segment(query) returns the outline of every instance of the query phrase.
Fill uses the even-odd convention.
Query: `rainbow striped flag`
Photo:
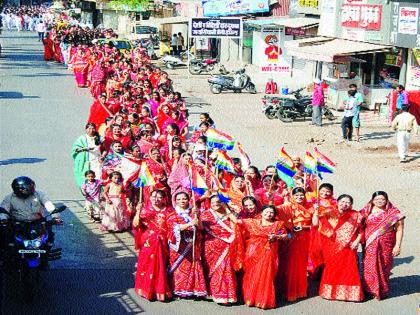
[[[318,165],[317,161],[312,155],[309,151],[306,151],[304,161],[304,172],[307,173],[315,175],[319,175],[317,167]]]
[[[292,187],[294,186],[294,182],[293,178],[297,172],[296,166],[295,165],[292,159],[289,154],[285,151],[284,147],[283,146],[280,150],[277,162],[276,164],[277,172],[280,178],[286,183],[288,187]]]
[[[231,173],[236,173],[235,168],[234,170],[234,165],[233,161],[229,155],[224,151],[218,150],[215,162],[214,163],[215,167],[225,170]]]
[[[333,173],[335,170],[336,164],[330,159],[325,155],[323,154],[315,147],[314,150],[314,155],[317,160],[318,166],[317,164],[317,168],[318,172],[325,173]]]
[[[218,192],[217,193],[220,200],[221,201],[226,203],[230,201],[230,199],[228,195],[228,189],[224,188],[215,174],[211,173],[212,183],[216,187]]]
[[[133,181],[133,185],[138,188],[141,187],[152,186],[156,184],[156,183],[153,176],[150,171],[146,163],[144,161],[141,165],[138,178],[134,183]]]
[[[239,154],[240,159],[242,163],[242,168],[246,170],[247,169],[248,169],[251,164],[251,161],[248,155],[243,148],[242,144],[238,141],[236,143]]]
[[[224,150],[232,150],[234,147],[235,142],[233,138],[233,137],[218,130],[210,128],[211,129],[208,129],[205,135],[207,138],[207,147],[211,149],[216,148]]]
[[[205,195],[204,194],[208,188],[204,180],[195,167],[192,167],[191,174],[191,187],[193,191],[201,196],[201,195]]]

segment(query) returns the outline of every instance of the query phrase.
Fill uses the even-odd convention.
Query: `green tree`
[[[115,9],[131,10],[140,11],[146,11],[151,1],[149,0],[111,0],[110,3]]]

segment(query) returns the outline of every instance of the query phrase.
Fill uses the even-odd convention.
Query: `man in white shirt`
[[[415,116],[409,113],[408,112],[408,106],[402,106],[402,112],[393,119],[391,126],[392,128],[397,131],[397,144],[400,161],[402,163],[406,162],[406,158],[407,156],[410,138],[411,134],[417,134],[418,130],[418,125]]]
[[[46,32],[46,24],[42,21],[44,20],[40,20],[38,24],[36,26],[36,30],[38,33],[39,40],[37,41],[43,41],[45,32]]]

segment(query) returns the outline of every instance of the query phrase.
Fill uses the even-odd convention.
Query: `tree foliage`
[[[110,3],[115,9],[131,10],[142,11],[146,11],[150,3],[150,0],[111,0]]]

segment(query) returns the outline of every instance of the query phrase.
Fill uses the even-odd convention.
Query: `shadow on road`
[[[32,99],[41,98],[38,96],[34,96],[24,95],[20,92],[17,92],[9,91],[7,92],[0,92],[0,99],[23,99],[23,98],[28,99]]]
[[[420,276],[418,275],[413,275],[409,276],[405,276],[392,278],[390,280],[390,291],[388,299],[389,298],[395,298],[397,297],[420,293]]]
[[[52,76],[50,77],[65,76],[72,76],[72,74],[68,73],[56,73],[52,72],[50,73],[40,73],[32,74],[16,75],[19,77],[30,78],[35,77],[33,78],[46,77]]]
[[[2,166],[14,164],[30,164],[41,163],[47,160],[44,158],[11,158],[13,159],[1,160],[0,161],[0,166]]]

